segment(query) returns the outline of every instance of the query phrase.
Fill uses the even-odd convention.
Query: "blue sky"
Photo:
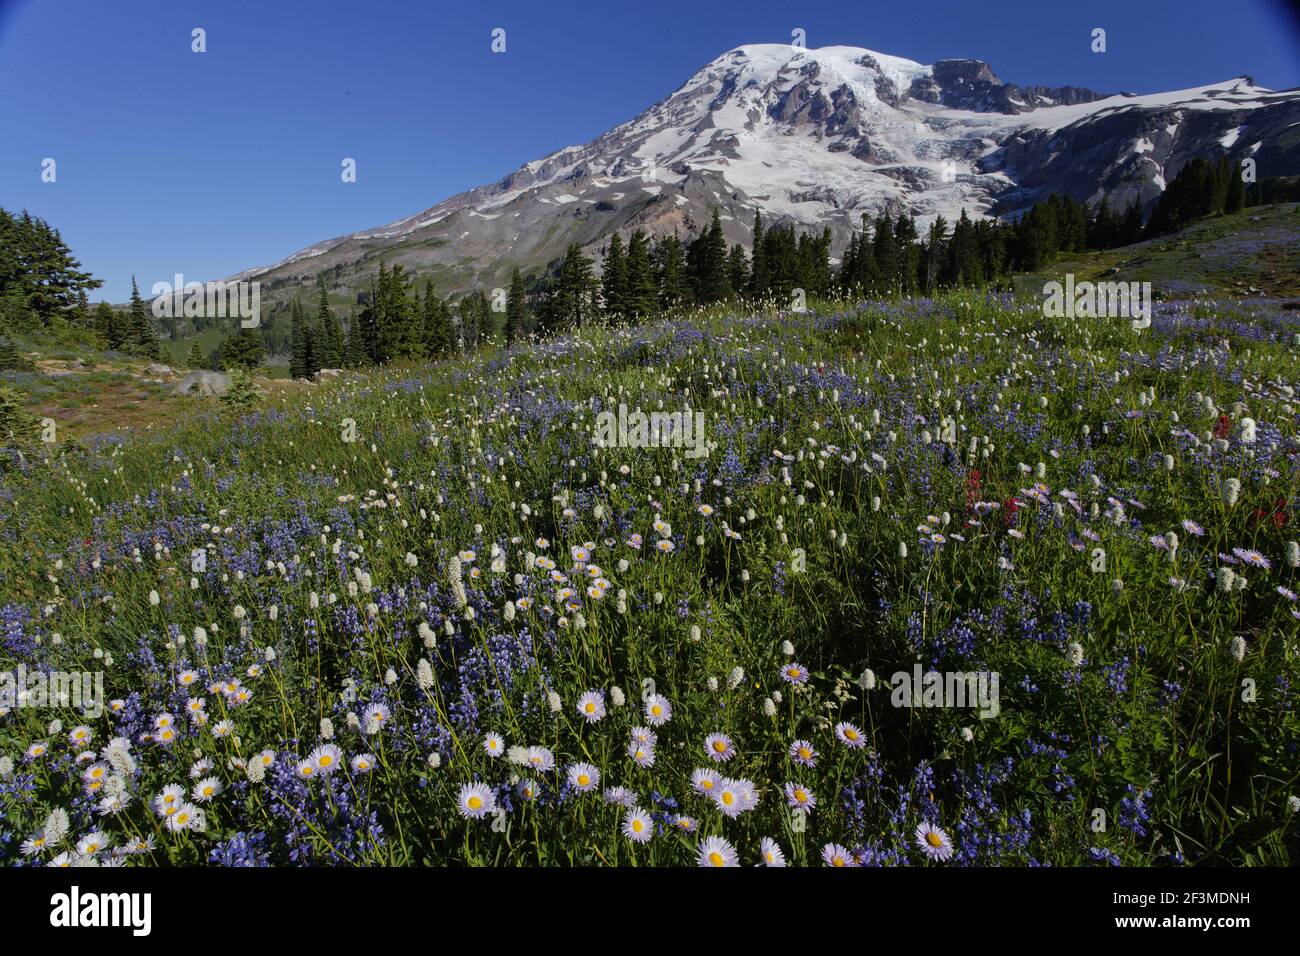
[[[853,44],[927,63],[946,57],[984,58],[1004,81],[1147,93],[1204,84],[1246,73],[1273,89],[1300,86],[1300,28],[1283,3],[1270,0],[1069,3],[926,0],[889,3],[817,2],[655,3],[305,2],[206,0],[0,0],[0,206],[29,209],[58,227],[86,267],[105,280],[104,297],[122,302],[134,272],[143,291],[178,272],[202,281],[275,261],[308,244],[410,215],[464,189],[487,183],[559,147],[587,141],[664,97],[715,56],[747,42],[788,42],[793,28],[805,29],[809,46]],[[1097,25],[1108,30],[1108,53],[1091,54],[1088,34]],[[357,159],[357,183],[340,182],[342,158]],[[46,156],[57,160],[57,182],[42,183],[40,165]],[[207,30],[207,53],[191,53],[191,29]],[[506,53],[491,53],[491,30],[506,29]]]

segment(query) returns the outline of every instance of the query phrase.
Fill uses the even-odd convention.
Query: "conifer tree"
[[[656,290],[654,272],[649,244],[645,233],[637,229],[630,238],[626,256],[627,270],[626,307],[628,314],[636,319],[652,314],[656,307]]]
[[[923,254],[924,291],[928,294],[936,290],[943,278],[944,266],[947,256],[947,224],[942,215],[937,215],[929,230]]]
[[[593,277],[591,261],[582,253],[581,248],[577,243],[572,243],[567,249],[560,271],[553,305],[555,318],[560,324],[579,328],[585,319],[589,317],[594,307],[596,285]]]
[[[660,304],[667,309],[674,309],[686,303],[690,297],[686,279],[686,265],[683,247],[676,235],[663,237],[655,246],[656,280]]]
[[[151,322],[144,302],[139,292],[135,277],[133,275],[128,325],[128,336],[124,345],[131,354],[155,360],[161,358],[161,345]]]
[[[125,336],[125,331],[121,319],[107,302],[102,301],[97,305],[94,315],[94,322],[95,332],[106,349],[115,351],[123,348]]]
[[[229,371],[230,383],[228,389],[221,397],[222,403],[235,414],[248,414],[259,404],[261,396],[247,368],[243,366],[235,366]]]
[[[761,212],[756,208],[754,218],[750,276],[748,287],[748,295],[755,300],[761,299],[767,293],[769,284],[769,272],[766,256],[764,230]]]
[[[887,213],[882,213],[876,218],[873,245],[873,253],[884,291],[891,293],[898,288],[899,262],[892,221]]]
[[[417,356],[423,351],[423,343],[417,332],[413,318],[414,309],[410,297],[409,282],[402,265],[397,264],[385,272],[382,263],[376,287],[376,300],[374,304],[376,360],[380,363]]]
[[[1245,206],[1246,191],[1241,162],[1234,162],[1232,166],[1224,200],[1224,209],[1226,213],[1235,213]]]
[[[507,344],[512,345],[524,340],[527,335],[527,301],[525,285],[518,267],[512,269],[510,286],[507,299],[505,332]]]
[[[221,367],[226,370],[238,368],[250,369],[261,365],[265,354],[265,348],[261,337],[255,330],[242,327],[222,342],[218,352],[218,360]]]
[[[19,217],[0,208],[0,299],[11,322],[28,327],[47,326],[66,317],[84,323],[87,319],[86,293],[104,284],[83,270],[56,228],[24,211]]]
[[[319,299],[317,319],[317,328],[319,348],[317,363],[318,368],[342,368],[344,346],[342,330],[337,319],[329,306],[328,297],[323,275],[319,279]]]
[[[454,338],[449,307],[435,293],[432,281],[426,280],[422,310],[423,314],[424,354],[426,358],[435,360],[444,358],[451,354],[454,343]]]
[[[709,304],[730,298],[731,291],[727,273],[727,246],[721,223],[719,210],[715,207],[708,227],[691,243],[687,253],[687,262],[691,286],[695,295],[695,301],[700,304]]]
[[[1139,201],[1135,198],[1129,206],[1121,225],[1118,245],[1128,245],[1138,242],[1142,237],[1144,230],[1143,218]]]
[[[21,353],[12,341],[6,336],[0,335],[0,371],[28,371],[34,366]]]
[[[316,358],[316,345],[314,332],[309,323],[300,301],[295,297],[291,307],[291,352],[289,368],[290,377],[294,379],[311,378],[319,368]]]
[[[603,311],[608,316],[619,320],[627,315],[626,294],[628,280],[627,269],[621,237],[616,231],[610,238],[602,265],[601,288]]]
[[[909,295],[915,292],[917,275],[919,270],[920,249],[917,243],[918,235],[914,219],[905,214],[900,214],[894,225],[894,235],[898,258],[898,287],[903,295]]]
[[[354,369],[361,368],[370,363],[370,358],[366,345],[361,316],[354,310],[351,315],[345,335],[344,356],[344,367]]]
[[[750,263],[741,244],[733,244],[728,255],[727,265],[728,283],[731,292],[735,295],[743,295],[749,284],[749,275]]]

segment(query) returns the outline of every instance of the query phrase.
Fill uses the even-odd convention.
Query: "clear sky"
[[[104,297],[124,301],[134,272],[143,291],[178,272],[200,282],[276,261],[309,244],[407,216],[465,189],[487,183],[557,148],[586,141],[660,100],[716,55],[749,42],[789,42],[793,28],[806,30],[807,46],[855,45],[927,63],[956,56],[984,59],[1004,81],[1146,93],[1202,85],[1247,73],[1273,89],[1300,86],[1300,28],[1281,0],[1103,0],[1099,2],[964,0],[675,2],[444,2],[220,0],[0,0],[0,207],[30,210],[59,228],[85,266],[105,281]],[[1090,52],[1090,30],[1107,29],[1108,52]],[[357,160],[357,183],[339,179],[343,157]],[[207,53],[191,52],[191,30],[206,29]],[[41,163],[56,159],[57,182],[41,182]],[[506,30],[506,52],[491,52],[491,31]]]

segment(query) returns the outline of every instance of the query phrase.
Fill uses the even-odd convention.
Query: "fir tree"
[[[750,276],[747,289],[750,297],[756,300],[760,299],[767,294],[769,283],[769,272],[766,258],[764,242],[764,230],[761,212],[756,208],[754,218]]]
[[[362,319],[354,310],[350,318],[345,336],[344,357],[344,367],[353,369],[362,368],[370,362],[362,329]]]
[[[645,232],[638,230],[631,236],[627,251],[627,280],[625,308],[631,317],[640,318],[652,314],[656,307],[656,288],[650,247]]]
[[[606,249],[602,266],[601,289],[603,309],[606,315],[617,320],[627,315],[626,299],[628,279],[622,241],[617,231],[611,237]]]
[[[319,351],[317,364],[319,368],[341,368],[343,363],[344,342],[341,326],[329,306],[328,297],[323,275],[319,280],[319,299],[317,321]]]
[[[8,337],[0,335],[0,371],[27,371],[33,368],[33,364],[26,359]]]
[[[513,345],[524,340],[527,335],[527,298],[524,282],[518,267],[512,269],[510,286],[507,299],[505,332],[507,345]]]
[[[1117,241],[1117,245],[1130,245],[1141,240],[1144,230],[1144,226],[1140,202],[1135,198],[1129,206],[1122,223]]]
[[[129,314],[127,326],[128,332],[124,346],[132,354],[157,361],[161,356],[161,345],[151,322],[144,302],[139,292],[135,277],[133,275]]]
[[[309,325],[304,311],[299,300],[294,298],[291,308],[291,353],[289,369],[291,379],[300,379],[309,378],[314,374],[315,352],[312,330]]]
[[[223,341],[218,352],[218,361],[221,367],[228,371],[239,368],[250,369],[261,365],[265,354],[265,348],[261,337],[255,330],[242,327]]]
[[[749,284],[749,261],[742,246],[736,243],[731,247],[727,262],[727,271],[729,288],[733,294],[743,294]]]
[[[189,368],[194,369],[200,369],[205,367],[206,361],[203,355],[197,340],[194,340],[191,344],[187,357],[186,363]]]
[[[1226,191],[1224,203],[1224,210],[1228,213],[1235,213],[1245,206],[1246,191],[1241,162],[1235,162],[1232,167]]]
[[[719,211],[715,206],[709,226],[690,244],[687,253],[687,263],[691,287],[698,304],[709,304],[730,298],[731,289],[727,273],[727,245],[721,224]]]
[[[569,246],[561,267],[555,292],[554,317],[562,325],[580,327],[594,307],[595,289],[591,261],[583,254],[579,245],[575,243]]]
[[[19,451],[31,449],[39,440],[41,428],[38,418],[26,409],[26,397],[19,390],[8,385],[0,385],[0,448],[11,448]],[[10,460],[8,455],[0,455],[0,468],[8,467]]]
[[[937,215],[929,230],[923,254],[924,291],[928,294],[938,289],[943,277],[944,267],[947,257],[947,223],[941,215]]]
[[[1095,216],[1090,223],[1087,244],[1091,249],[1108,249],[1113,247],[1119,232],[1119,223],[1110,206],[1108,198],[1104,195]]]
[[[434,360],[445,358],[451,353],[454,343],[454,338],[449,307],[435,294],[432,280],[426,280],[424,297],[422,305],[424,344],[424,356]]]
[[[920,249],[917,243],[918,235],[914,219],[901,213],[894,226],[894,235],[898,258],[898,289],[905,295],[910,295],[916,290],[920,261]]]
[[[662,238],[656,245],[655,250],[656,280],[660,304],[667,309],[672,310],[687,302],[690,297],[686,279],[686,265],[683,247],[679,239],[674,235]]]
[[[121,350],[124,344],[126,331],[121,319],[108,303],[102,301],[97,305],[94,315],[94,324],[95,332],[106,349],[114,351]]]
[[[373,307],[375,361],[381,364],[392,360],[414,357],[422,353],[424,344],[417,332],[413,318],[414,309],[409,292],[409,283],[402,266],[398,264],[386,271],[381,263]]]
[[[257,407],[261,396],[248,369],[242,366],[236,366],[229,371],[230,383],[228,389],[221,397],[222,403],[235,414],[247,414]]]
[[[100,287],[103,283],[84,270],[58,232],[43,220],[24,212],[16,217],[0,208],[0,299],[6,303],[6,312],[14,323],[28,327],[47,326],[71,312],[74,323],[79,318],[84,322],[87,317],[84,310],[78,315],[77,310],[85,305],[87,292]]]
[[[891,293],[898,288],[899,260],[892,221],[887,213],[881,213],[876,220],[873,244],[873,254],[884,290]]]

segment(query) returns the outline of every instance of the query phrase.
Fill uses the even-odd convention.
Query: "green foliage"
[[[221,401],[226,408],[237,414],[246,414],[256,409],[261,400],[261,396],[247,368],[240,366],[235,366],[229,370],[230,384],[228,389],[221,397]]]
[[[1295,656],[1297,568],[1287,558],[1300,477],[1288,464],[1297,442],[1291,318],[1270,305],[1202,304],[1141,334],[1104,318],[1057,323],[972,293],[808,316],[710,319],[578,332],[572,341],[512,349],[508,363],[468,356],[420,369],[381,370],[277,403],[277,414],[223,421],[200,416],[98,451],[66,455],[56,481],[7,476],[0,519],[0,598],[16,635],[63,633],[36,652],[49,666],[105,671],[106,697],[131,699],[145,726],[189,699],[208,701],[206,724],[179,718],[180,746],[133,740],[132,800],[122,813],[78,820],[76,836],[100,825],[117,841],[153,833],[156,847],[130,863],[199,863],[237,832],[266,834],[263,850],[276,863],[690,865],[703,838],[723,835],[751,865],[761,836],[777,840],[792,865],[814,865],[832,841],[887,863],[934,865],[1129,865],[1292,865],[1297,862]],[[42,740],[49,755],[22,763],[31,783],[0,789],[0,813],[15,836],[37,832],[53,808],[82,806],[85,788],[67,732],[50,734],[48,713],[18,707],[0,726],[0,751],[16,758]],[[644,408],[680,409],[687,389],[719,448],[694,461],[675,448],[592,447],[591,398],[624,394]],[[914,665],[1000,674],[1000,714],[982,720],[975,708],[902,706],[886,683]],[[652,792],[672,798],[696,829],[659,828],[645,845],[621,836],[624,808],[562,787],[571,763],[587,760],[649,810]],[[290,772],[319,741],[325,716],[345,761],[368,753],[373,767],[296,784],[292,813],[284,811],[282,779],[249,781],[249,756],[269,748]],[[158,824],[149,800],[185,775],[198,750],[222,785],[202,828],[179,834]],[[762,796],[753,810],[731,818],[690,785],[700,766],[755,783]],[[628,757],[631,728],[646,723],[643,680],[673,703],[650,767]],[[456,808],[459,788],[476,780],[515,794],[502,816],[468,821]],[[484,734],[553,750],[557,769],[536,772],[484,751]],[[914,835],[923,819],[945,828],[960,850],[947,864],[927,864]],[[788,781],[811,789],[819,804],[796,828],[782,789]],[[209,672],[238,678],[252,696],[245,704],[206,691]],[[346,719],[382,697],[391,716],[374,735]],[[589,724],[576,704],[587,690],[604,689],[608,714]],[[725,732],[737,745],[726,765],[709,762],[704,738]],[[1264,439],[1245,447],[1236,402],[1247,403]],[[86,721],[101,748],[122,723],[109,713]],[[1234,420],[1226,451],[1203,437],[1222,413]],[[789,758],[795,739],[814,743],[815,767]],[[1257,549],[1272,565],[1226,562],[1236,548]],[[834,729],[851,721],[866,745],[850,748]],[[354,788],[378,829],[356,825]],[[570,577],[563,596],[539,556]],[[168,541],[135,557],[120,542]],[[1107,551],[1106,573],[1092,571],[1092,547]],[[1242,483],[1235,505],[1222,495],[1228,476]],[[1227,592],[1218,579],[1231,567],[1244,581]],[[208,633],[205,651],[171,636]],[[191,571],[193,548],[207,550],[207,570]],[[0,846],[5,864],[18,858],[16,838]],[[537,802],[519,793],[531,781],[546,788]],[[189,668],[202,676],[188,691],[176,679]],[[336,430],[344,418],[357,423],[356,442]]]
[[[513,268],[507,302],[505,331],[507,344],[512,345],[522,341],[528,334],[528,308],[526,291],[523,279],[518,268]]]
[[[85,293],[101,286],[102,282],[83,270],[58,231],[42,219],[34,217],[25,211],[17,217],[0,207],[0,314],[1,328],[12,330],[43,328],[66,313],[78,312],[81,322],[85,323]]]
[[[34,368],[33,364],[24,357],[15,345],[12,340],[5,336],[0,335],[0,371],[28,371]]]
[[[24,397],[21,392],[9,385],[0,385],[0,447],[22,451],[30,451],[40,439],[40,421],[26,409]],[[7,461],[7,456],[0,455],[0,462]]]
[[[241,328],[222,342],[218,352],[218,363],[222,369],[229,370],[254,368],[261,365],[266,355],[262,339],[255,329]]]

